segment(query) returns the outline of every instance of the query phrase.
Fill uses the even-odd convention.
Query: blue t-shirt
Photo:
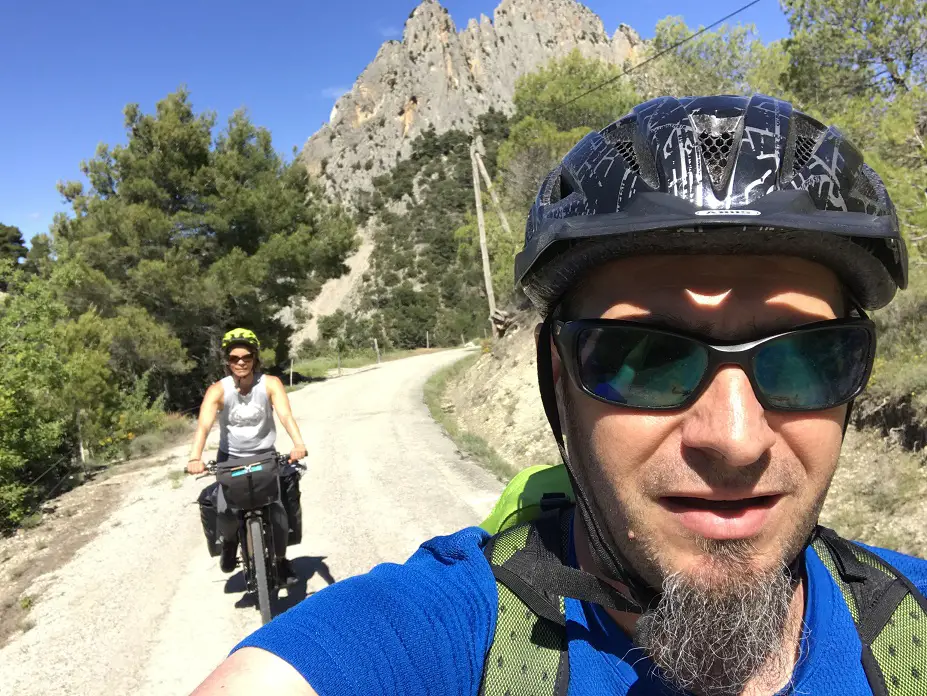
[[[498,592],[483,550],[488,535],[476,527],[426,542],[405,564],[382,564],[366,574],[341,581],[307,599],[250,636],[237,647],[258,647],[275,654],[295,667],[320,696],[351,696],[362,694],[401,696],[477,696],[485,658],[495,631]],[[843,598],[815,551],[808,549],[805,555],[808,583],[805,616],[807,627],[793,687],[794,693],[841,696],[871,693],[861,666],[861,643]],[[570,668],[569,696],[671,694],[654,675],[654,666],[602,609],[591,604],[569,599],[566,605]],[[881,549],[872,549],[924,592],[927,587],[927,561]]]

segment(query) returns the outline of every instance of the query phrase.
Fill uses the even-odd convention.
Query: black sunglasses
[[[228,362],[232,364],[242,363],[245,364],[249,364],[254,361],[254,356],[251,354],[240,356],[236,356],[232,355],[228,356]]]
[[[760,404],[769,411],[816,411],[834,407],[852,400],[863,390],[871,373],[876,343],[874,324],[867,318],[822,321],[745,343],[725,342],[706,342],[702,337],[630,321],[603,319],[553,322],[552,331],[555,344],[570,377],[585,394],[605,403],[644,410],[668,410],[685,408],[696,401],[721,365],[738,365],[745,372]]]

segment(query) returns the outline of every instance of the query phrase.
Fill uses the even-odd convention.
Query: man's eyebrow
[[[649,314],[635,317],[631,321],[649,324],[660,328],[687,333],[701,338],[728,341],[748,341],[783,332],[796,328],[805,322],[797,321],[795,317],[783,315],[775,320],[761,326],[754,317],[744,322],[733,331],[718,332],[718,323],[707,320],[681,316],[668,312],[650,312]]]
[[[679,330],[701,336],[711,336],[714,323],[706,320],[697,320],[690,318],[683,317],[667,312],[655,312],[651,311],[646,315],[636,316],[631,320],[636,322],[643,323],[671,330]]]

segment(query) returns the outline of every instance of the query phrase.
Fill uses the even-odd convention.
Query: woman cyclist
[[[308,455],[299,428],[292,414],[287,394],[279,378],[263,374],[260,369],[260,342],[253,331],[238,327],[226,333],[222,342],[228,375],[207,390],[199,412],[198,426],[186,470],[193,475],[205,471],[202,455],[208,435],[218,415],[220,432],[218,462],[275,452],[276,429],[274,418],[275,411],[294,444],[289,456],[291,463]],[[236,566],[238,521],[237,512],[228,506],[219,486],[217,502],[217,531],[221,544],[220,567],[223,572],[231,572]],[[287,512],[280,500],[270,506],[279,577],[282,583],[291,584],[297,580],[285,555],[288,532]]]

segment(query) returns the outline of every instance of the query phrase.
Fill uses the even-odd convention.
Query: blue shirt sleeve
[[[496,624],[497,592],[493,576],[481,549],[489,535],[476,527],[445,537],[438,537],[422,545],[404,565],[382,564],[366,574],[341,581],[312,596],[249,636],[235,648],[257,647],[277,655],[295,667],[320,696],[344,696],[360,694],[415,696],[475,695],[478,691],[485,659]]]
[[[894,551],[864,544],[864,546],[888,563],[905,576],[919,589],[921,593],[927,595],[927,560]]]

